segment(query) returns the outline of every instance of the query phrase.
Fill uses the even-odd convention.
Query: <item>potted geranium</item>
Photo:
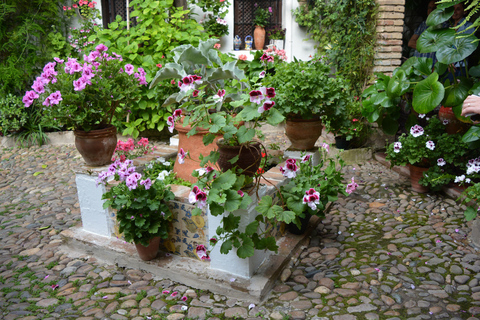
[[[291,148],[299,150],[309,150],[313,148],[322,131],[323,126],[320,119],[323,116],[332,117],[345,115],[345,102],[351,97],[348,84],[344,78],[339,75],[333,77],[330,67],[317,57],[309,61],[303,61],[295,59],[291,62],[276,65],[274,75],[268,74],[264,81],[265,85],[277,88],[276,107],[287,119],[286,124],[286,134],[292,143]]]
[[[423,176],[423,173],[437,161],[438,157],[434,150],[435,150],[438,141],[438,137],[444,133],[444,126],[440,120],[436,117],[432,117],[424,128],[417,124],[410,127],[408,134],[402,134],[396,142],[392,143],[387,147],[386,158],[390,163],[392,167],[395,165],[409,165],[410,171],[410,177],[412,185],[412,189],[418,192],[427,192],[428,188],[418,184],[419,179]]]
[[[276,27],[267,30],[267,36],[270,40],[270,44],[274,45],[276,49],[283,50],[284,48],[284,44],[286,29],[282,29],[281,27],[275,26]]]
[[[55,58],[43,68],[43,72],[36,80],[32,86],[33,90],[28,91],[23,98],[24,106],[42,108],[42,121],[51,126],[64,126],[68,129],[74,129],[76,147],[88,165],[104,165],[109,163],[117,142],[116,135],[116,128],[110,124],[114,116],[122,117],[128,108],[128,104],[137,99],[138,87],[147,84],[145,78],[145,72],[141,67],[135,72],[134,65],[122,63],[122,57],[113,52],[109,54],[107,46],[101,44],[82,59],[69,58],[66,60]]]
[[[169,208],[167,202],[174,199],[174,194],[170,191],[170,187],[166,185],[164,180],[159,177],[149,177],[137,172],[132,160],[127,160],[123,162],[117,160],[109,166],[108,170],[100,173],[96,182],[110,186],[101,198],[105,200],[104,208],[111,208],[116,210],[116,219],[119,225],[119,232],[123,234],[126,241],[135,243],[139,255],[142,260],[150,260],[155,258],[159,247],[160,239],[166,239],[168,236],[169,223],[172,219],[172,213]],[[113,177],[114,184],[110,182]]]
[[[210,35],[218,38],[222,36],[227,35],[229,34],[227,21],[223,19],[220,17],[216,17],[209,14],[207,19],[204,19],[201,23],[203,26],[206,32]]]
[[[346,187],[343,181],[343,176],[342,169],[344,165],[344,160],[338,159],[338,165],[333,159],[329,159],[326,167],[323,158],[317,165],[312,166],[312,157],[309,155],[304,155],[300,161],[293,159],[287,159],[285,165],[280,169],[284,176],[291,179],[286,185],[282,186],[278,194],[281,204],[285,211],[290,211],[294,213],[295,219],[292,224],[288,225],[289,231],[295,234],[304,234],[309,220],[312,215],[323,217],[325,216],[324,211],[328,203],[338,200],[338,194],[348,195],[354,191],[358,186],[355,182],[353,177]],[[325,143],[322,148],[328,152],[329,146]]]
[[[265,8],[261,8],[256,2],[254,5],[255,7],[253,23],[254,28],[255,26],[254,35],[255,50],[262,50],[264,46],[265,42],[265,27],[269,25],[273,11],[271,7]]]

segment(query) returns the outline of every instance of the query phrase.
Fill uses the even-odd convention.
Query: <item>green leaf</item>
[[[436,51],[436,56],[439,62],[446,64],[449,64],[460,61],[468,57],[474,52],[478,45],[478,39],[473,35],[466,36],[456,36],[452,44],[452,45],[443,46]]]
[[[250,142],[248,141],[252,141],[252,140],[255,135],[255,129],[251,128],[247,128],[246,126],[243,126],[239,128],[237,132],[238,140],[240,144]]]
[[[443,8],[439,6],[437,9],[433,10],[427,18],[426,23],[429,26],[435,26],[440,24],[448,20],[453,15],[454,11],[453,7]]]
[[[406,93],[410,86],[410,83],[407,78],[406,75],[405,71],[401,69],[396,69],[396,70],[395,74],[391,77],[387,87],[387,94],[391,97],[396,97],[401,96]]]
[[[434,72],[429,76],[425,79],[419,82],[416,86],[413,93],[413,100],[412,104],[415,111],[422,114],[425,114],[431,111],[440,104],[443,99],[445,90],[442,84],[438,80],[438,74]]]
[[[443,102],[442,100],[442,105],[446,107],[452,107],[456,106],[460,104],[466,99],[469,94],[469,91],[472,86],[472,82],[471,79],[461,77],[459,83],[454,83],[450,86],[445,89],[445,96]]]
[[[388,114],[383,118],[382,123],[382,131],[389,135],[394,135],[397,133],[399,126],[398,120],[397,120],[393,118]]]
[[[229,239],[223,242],[220,248],[220,252],[223,254],[228,254],[228,253],[232,248],[232,241]]]
[[[236,180],[236,175],[231,171],[229,170],[221,174],[213,181],[212,185],[212,189],[223,190],[227,190],[231,188],[234,184]]]
[[[433,29],[429,28],[423,32],[420,36],[417,41],[417,50],[422,53],[426,53],[435,52],[439,50],[439,49],[443,47],[451,44],[455,36],[455,30],[451,29]]]
[[[42,171],[38,171],[34,173],[33,174],[34,178],[35,177],[39,175],[45,173]]]
[[[468,143],[476,141],[480,139],[480,127],[476,126],[471,126],[468,131],[463,135],[462,140],[463,142]]]
[[[227,232],[232,232],[238,229],[241,218],[241,216],[235,216],[234,214],[230,213],[228,216],[224,216],[222,220],[223,222],[223,229]]]
[[[240,206],[242,201],[242,198],[238,192],[234,190],[225,190],[226,200],[224,206],[225,210],[231,212],[235,211],[235,210],[239,209]]]
[[[217,203],[213,202],[208,204],[210,205],[209,206],[210,212],[213,216],[217,216],[221,215],[225,212],[224,207]],[[193,215],[193,210],[192,213]]]
[[[262,250],[266,249],[271,251],[278,252],[278,246],[277,246],[275,238],[272,236],[261,239],[256,245],[256,248],[260,250]]]
[[[432,72],[432,67],[433,61],[431,58],[421,57],[419,59],[418,57],[414,64],[414,73],[418,75],[427,76],[429,76]]]
[[[469,69],[469,75],[475,77],[480,77],[480,65],[476,65],[478,66],[474,66]]]
[[[226,120],[224,116],[217,113],[215,113],[211,115],[211,126],[209,130],[212,133],[216,133],[220,131],[226,124]]]
[[[250,236],[251,235],[253,235],[257,230],[259,226],[259,222],[255,220],[246,226],[245,233]]]
[[[242,240],[243,240],[242,244],[237,250],[237,256],[243,259],[250,257],[254,255],[254,245],[253,240],[247,237],[243,237]]]
[[[474,208],[470,206],[465,210],[464,214],[466,221],[470,221],[477,217],[477,210]]]
[[[284,121],[285,119],[285,118],[277,109],[273,108],[269,110],[268,113],[267,123],[273,126],[275,126]]]

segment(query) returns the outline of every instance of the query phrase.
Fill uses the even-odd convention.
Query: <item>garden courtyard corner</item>
[[[412,191],[407,177],[392,170],[373,158],[361,163],[347,165],[344,169],[360,185],[352,195],[338,199],[307,238],[305,245],[294,255],[276,280],[271,290],[261,302],[229,297],[229,287],[233,291],[244,279],[233,276],[224,287],[222,294],[172,281],[123,264],[105,264],[103,257],[88,254],[72,257],[70,252],[63,250],[62,231],[82,224],[73,169],[83,161],[72,144],[26,148],[4,148],[1,155],[0,216],[1,229],[0,306],[5,319],[264,319],[478,319],[480,295],[479,274],[480,258],[472,241],[472,223],[466,223],[463,217],[464,208],[448,196],[430,193],[422,194]],[[283,128],[266,131],[267,142],[287,146]]]

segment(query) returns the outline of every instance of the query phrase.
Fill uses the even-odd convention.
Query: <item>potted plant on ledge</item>
[[[155,177],[145,177],[141,174],[137,172],[132,160],[126,160],[123,162],[116,160],[107,170],[99,174],[97,182],[109,186],[108,180],[113,178],[116,183],[111,185],[107,192],[101,198],[106,200],[103,206],[105,209],[110,207],[116,210],[116,218],[119,224],[119,232],[123,233],[124,237],[127,242],[134,242],[140,257],[143,260],[152,260],[157,254],[159,247],[160,239],[166,239],[168,236],[169,223],[172,219],[172,213],[168,207],[167,202],[174,199],[174,194],[170,191],[170,187],[165,185],[164,181]]]
[[[265,27],[269,25],[270,21],[273,11],[271,7],[268,7],[268,9],[262,8],[256,3],[254,5],[255,7],[253,23],[254,28],[255,26],[254,35],[255,50],[263,50],[265,42]]]
[[[221,37],[229,34],[227,21],[219,17],[212,16],[211,14],[208,14],[208,19],[202,21],[201,23],[208,34],[213,37],[219,38]]]
[[[336,77],[331,74],[331,69],[317,57],[309,61],[302,61],[295,59],[291,62],[276,65],[274,75],[267,75],[264,81],[265,85],[275,87],[277,92],[276,101],[276,107],[286,118],[286,134],[292,143],[291,149],[300,150],[308,150],[313,149],[318,138],[321,134],[323,127],[320,117],[325,116],[330,118],[345,115],[345,103],[350,96],[349,87],[345,79],[338,75]]]
[[[277,26],[273,27],[275,28],[270,29],[267,31],[267,35],[270,40],[270,44],[275,46],[276,49],[283,50],[284,48],[284,44],[286,29],[283,29]]]
[[[23,99],[25,107],[40,108],[43,122],[51,126],[64,126],[68,129],[74,129],[76,147],[88,166],[99,166],[111,163],[111,158],[117,144],[116,129],[111,123],[114,116],[121,117],[127,112],[128,104],[138,98],[138,87],[147,84],[145,78],[145,72],[141,67],[135,72],[134,65],[122,63],[122,57],[114,53],[110,53],[105,45],[101,44],[81,60],[70,58],[66,60],[56,58],[45,66],[41,75],[37,78],[32,86],[33,90],[27,92]]]

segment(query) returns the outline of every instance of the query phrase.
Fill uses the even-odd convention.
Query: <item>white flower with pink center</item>
[[[442,158],[438,158],[440,159],[437,159],[437,165],[440,166],[444,166],[446,165],[446,161]]]
[[[285,177],[290,178],[295,178],[296,174],[299,169],[298,165],[296,163],[296,159],[287,159],[285,165],[286,166],[280,167],[281,174],[282,173]]]
[[[349,194],[353,193],[356,189],[357,189],[358,185],[354,180],[354,177],[351,178],[351,183],[348,184],[346,188],[346,192]]]
[[[186,155],[187,157],[187,152],[184,151],[183,148],[180,148],[180,150],[178,154],[178,161],[181,165],[182,164],[185,162]]]
[[[430,140],[426,142],[426,147],[431,150],[433,151],[435,148],[435,143],[432,141]]]
[[[320,193],[315,190],[314,188],[311,188],[304,193],[306,193],[303,198],[303,203],[308,205],[312,210],[316,210],[317,206],[320,202]]]
[[[402,146],[401,142],[396,142],[395,141],[393,150],[395,153],[399,153],[402,147]]]
[[[424,130],[421,126],[417,125],[413,125],[410,130],[410,134],[415,137],[419,137],[419,136],[423,135],[424,131]]]

